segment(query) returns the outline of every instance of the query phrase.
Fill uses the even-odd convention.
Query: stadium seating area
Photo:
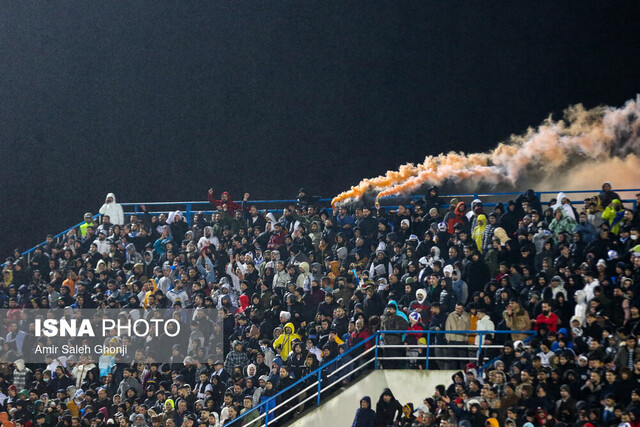
[[[429,344],[436,345],[429,369],[459,370],[448,383],[431,390],[419,390],[413,403],[396,401],[392,389],[367,399],[342,404],[359,407],[353,426],[542,426],[640,426],[640,349],[636,337],[640,329],[640,210],[626,205],[607,183],[600,192],[574,205],[564,193],[543,204],[532,189],[503,204],[442,198],[435,186],[424,197],[392,209],[376,206],[323,208],[301,188],[296,204],[275,212],[259,211],[246,194],[242,202],[234,202],[226,192],[218,199],[208,192],[214,215],[196,214],[191,222],[179,212],[125,214],[111,193],[100,211],[100,222],[87,213],[86,222],[57,241],[51,236],[28,257],[6,258],[0,290],[0,301],[7,314],[0,331],[0,420],[3,426],[104,426],[187,426],[258,425],[265,421],[264,412],[293,395],[277,393],[323,365],[322,381],[342,363],[333,359],[379,331],[408,331],[404,334],[385,334],[382,344],[415,346],[382,348],[384,369],[423,369],[425,337],[416,331],[513,331],[480,337],[472,333],[430,334]],[[40,342],[20,313],[35,308],[50,310],[106,310],[124,308],[149,313],[159,309],[204,311],[205,315],[192,321],[188,347],[174,346],[171,361],[156,361],[146,340],[131,338],[129,344],[140,352],[134,362],[104,364],[81,357],[44,358],[39,364],[26,357],[29,343]],[[295,420],[300,411],[293,411],[270,426]],[[209,313],[214,311],[220,322],[215,327]],[[224,339],[213,340],[215,328]],[[480,352],[470,346],[490,345]]]

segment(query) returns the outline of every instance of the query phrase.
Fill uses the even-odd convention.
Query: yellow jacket
[[[285,332],[286,328],[290,328],[292,333],[288,334],[284,332],[274,341],[273,345],[274,349],[280,348],[280,354],[283,360],[286,360],[289,354],[292,350],[292,341],[295,339],[301,340],[301,337],[295,333],[295,329],[294,324],[290,322],[285,324]]]

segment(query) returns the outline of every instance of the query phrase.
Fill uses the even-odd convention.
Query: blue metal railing
[[[138,209],[142,205],[171,207],[167,210],[184,209],[184,214],[189,225],[191,225],[194,214],[200,212],[204,214],[213,214],[216,210],[195,210],[196,206],[211,206],[208,201],[179,201],[177,202],[143,202],[121,203],[122,207],[132,207],[133,211],[125,212],[125,216],[138,215],[142,212]],[[450,198],[472,198],[491,197],[518,196],[523,192],[506,192],[484,193],[478,192],[474,193],[447,194],[439,196],[446,200]],[[281,208],[266,209],[266,205],[297,204],[297,199],[283,199],[281,200],[248,200],[246,204],[265,205],[264,211],[277,213],[282,212]],[[411,200],[415,202],[423,197],[418,194],[413,196],[390,196],[379,199],[383,201],[400,200]],[[571,190],[563,192],[567,194],[599,194],[602,190]],[[54,236],[57,241],[71,230],[86,223],[83,221]],[[317,199],[317,204],[326,207],[331,212],[330,203],[332,199],[326,198]],[[542,195],[557,195],[560,191],[540,191],[535,193],[542,203]],[[37,247],[45,245],[46,241],[36,245],[23,253],[21,255],[30,257]],[[640,189],[619,189],[618,193],[639,193]],[[622,199],[622,203],[629,203],[636,209],[636,199]],[[490,202],[482,202],[486,206],[494,206],[498,203]],[[583,200],[571,202],[575,205],[585,204]],[[155,211],[148,214],[156,215],[168,211]],[[390,209],[397,208],[386,204],[383,208]],[[99,213],[93,216],[93,220],[100,217]],[[450,207],[446,203],[443,207]],[[0,267],[4,267],[4,262]]]
[[[537,331],[487,330],[454,330],[450,331],[412,330],[389,330],[387,331],[377,331],[372,335],[326,363],[317,368],[284,389],[225,424],[223,427],[234,425],[252,412],[258,411],[262,414],[256,419],[246,424],[256,426],[263,423],[255,424],[264,417],[264,425],[267,426],[285,414],[276,414],[277,411],[281,410],[280,406],[295,399],[298,395],[313,388],[317,389],[314,395],[298,403],[294,407],[303,404],[311,398],[316,397],[316,405],[320,406],[322,392],[339,383],[340,380],[324,383],[325,387],[323,391],[323,383],[322,372],[332,365],[336,364],[339,360],[351,354],[357,349],[361,348],[371,341],[375,341],[375,347],[366,351],[374,350],[374,357],[360,366],[358,369],[374,360],[374,369],[379,369],[378,359],[388,359],[378,355],[378,348],[385,348],[390,346],[380,345],[380,338],[386,334],[419,334],[426,335],[427,344],[418,346],[401,346],[405,348],[425,348],[425,369],[429,370],[430,348],[436,344],[431,344],[431,335],[446,334],[455,334],[476,335],[480,337],[477,355],[481,354],[484,335],[522,333],[534,336]],[[273,404],[281,397],[298,387],[303,388],[298,394],[290,397],[279,405]],[[304,389],[304,384],[312,379],[316,381],[317,385],[309,385]],[[454,349],[460,346],[449,346]],[[353,373],[353,368],[348,374]],[[358,359],[352,359],[351,363]],[[289,408],[287,412],[293,409]],[[341,369],[348,365],[344,365]]]

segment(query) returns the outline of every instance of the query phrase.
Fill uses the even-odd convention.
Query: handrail
[[[277,393],[269,399],[259,404],[242,414],[231,422],[225,424],[225,426],[229,425],[261,407],[266,406],[279,396],[314,376],[331,364],[342,358],[357,348],[362,346],[376,337],[376,333],[346,351],[325,364],[320,366],[313,371]],[[264,413],[270,413],[269,408]]]
[[[487,362],[478,369],[478,373],[481,375],[484,370],[489,367],[493,365],[499,358],[499,356],[496,357]],[[527,343],[533,339],[537,334],[537,331],[533,331],[534,333],[523,340],[523,343]]]
[[[53,235],[53,239],[56,240],[65,235],[70,231],[83,225],[86,224],[86,221],[83,221],[73,226],[54,236]],[[45,245],[48,242],[45,240],[26,251],[21,254],[21,256],[27,256],[34,252],[37,248]],[[100,214],[95,214],[97,215],[92,216],[92,219],[98,219],[100,216]],[[4,267],[6,263],[5,261],[4,263],[0,264],[0,267]]]
[[[207,199],[198,201],[148,202],[130,202],[120,203],[122,206],[133,207],[133,212],[124,212],[125,215],[139,214],[138,206],[142,205],[157,206],[186,206],[186,219],[190,225],[192,217],[195,212],[191,209],[192,205],[210,205]],[[455,193],[439,195],[443,198],[464,197],[474,197],[472,198],[513,195],[516,196],[522,194],[522,191],[518,192],[499,192]],[[297,199],[275,199],[273,200],[249,200],[245,203],[252,204],[293,204],[297,203]],[[416,201],[422,198],[422,195],[415,195],[411,196],[385,196],[379,200],[387,201],[399,199],[403,200],[410,199]],[[593,190],[572,190],[562,191],[566,194],[593,193],[599,194],[601,189]],[[73,229],[86,223],[83,221],[73,226],[54,236],[54,239],[58,239]],[[46,244],[46,240],[34,246],[20,255],[25,256],[29,256],[38,247]],[[635,189],[615,189],[617,193],[640,192],[640,188]],[[538,198],[544,194],[556,194],[560,191],[536,191],[535,193]],[[638,206],[635,199],[623,199],[622,203],[631,203],[634,209]],[[331,202],[331,198],[321,198],[316,201],[322,204]],[[579,200],[572,202],[575,205],[584,204],[584,201]],[[496,203],[483,203],[487,206],[494,206]],[[100,217],[100,214],[96,214],[91,218],[96,219]],[[282,209],[269,209],[269,211],[277,212]],[[395,206],[385,206],[385,208],[394,208]],[[6,263],[2,263],[0,267],[4,267]],[[331,207],[327,206],[327,210],[331,210]],[[234,201],[237,203],[242,203],[242,201]],[[450,205],[446,204],[442,207],[447,207]],[[212,210],[206,213],[215,212]]]
[[[322,371],[358,348],[373,340],[377,343],[381,335],[388,334],[427,334],[427,344],[419,347],[427,349],[426,353],[428,359],[430,344],[429,336],[432,334],[472,334],[480,336],[498,334],[511,334],[515,332],[523,334],[535,334],[538,332],[531,330],[523,331],[501,330],[443,330],[439,331],[423,330],[379,330],[369,337],[322,365],[269,398],[240,415],[227,423],[223,427],[234,425],[240,419],[255,411],[259,411],[264,407],[264,413],[257,419],[253,420],[250,424],[255,423],[258,419],[265,418],[265,424],[276,421],[280,417],[291,411],[292,408],[270,420],[269,418],[281,407],[316,385],[314,384],[309,385],[286,400],[270,409],[269,405],[281,395],[311,379],[320,375]],[[296,407],[317,396],[319,405],[320,399],[320,394],[352,374],[355,370],[344,375],[340,378],[326,385],[324,390],[321,389],[322,384],[320,379],[317,384],[318,390],[313,396],[308,397],[293,407]],[[347,365],[343,365],[327,376],[327,378],[359,359],[365,354],[370,352],[375,348],[377,351],[378,344],[350,361]],[[376,351],[373,359],[364,363],[367,364],[374,360],[379,358]],[[478,347],[478,353],[482,348],[482,343]],[[384,344],[379,347],[385,348]],[[360,370],[363,366],[356,368]]]

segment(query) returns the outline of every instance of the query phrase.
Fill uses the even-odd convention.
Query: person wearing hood
[[[209,203],[216,207],[219,211],[224,211],[226,206],[226,211],[229,216],[233,216],[236,210],[242,210],[242,206],[237,203],[231,199],[230,194],[226,191],[222,193],[220,199],[214,199],[214,191],[212,187],[208,191],[208,199]],[[249,194],[245,193],[243,201],[248,201]]]
[[[197,245],[198,250],[202,251],[205,246],[210,246],[214,251],[219,245],[219,239],[215,235],[212,226],[205,226],[204,229],[203,236],[198,240]]]
[[[421,316],[424,321],[428,322],[431,316],[429,303],[427,299],[427,291],[421,288],[416,290],[415,295],[416,299],[409,304],[410,310],[418,312]]]
[[[283,360],[286,360],[292,350],[294,340],[301,340],[301,337],[295,333],[295,327],[293,323],[289,322],[285,324],[284,331],[273,343],[273,347],[275,350],[279,350],[279,353]]]
[[[233,346],[232,350],[228,353],[224,364],[224,368],[227,373],[231,375],[235,366],[245,366],[249,365],[250,361],[246,354],[243,350],[243,344],[238,340],[233,341]]]
[[[80,415],[80,411],[84,408],[85,404],[85,393],[81,388],[75,391],[73,398],[66,404],[67,408],[71,413],[72,417],[77,417]]]
[[[454,235],[454,226],[457,224],[462,224],[465,228],[469,226],[469,221],[466,215],[466,206],[465,202],[459,202],[455,208],[453,212],[448,212],[443,221],[446,225],[447,231],[450,235]]]
[[[602,214],[602,217],[609,225],[611,232],[617,236],[619,234],[621,222],[624,218],[625,211],[623,205],[619,199],[613,199],[610,204],[607,205],[607,207]]]
[[[549,225],[549,229],[553,234],[554,239],[557,243],[558,237],[561,233],[572,233],[576,225],[576,221],[572,217],[567,215],[567,209],[560,207],[554,208],[554,218]]]
[[[352,427],[374,427],[376,424],[376,413],[371,407],[371,400],[369,396],[365,396],[360,399],[360,406],[356,413],[355,418],[352,424]]]
[[[429,209],[435,208],[438,210],[442,209],[444,202],[439,194],[439,186],[433,186],[428,189],[426,196],[425,194],[424,211],[427,212],[431,210]]]
[[[575,222],[577,218],[577,213],[571,204],[570,200],[565,193],[561,192],[557,195],[555,204],[551,208],[554,212],[559,208],[563,209],[566,216],[570,218]]]
[[[414,406],[411,402],[404,405],[402,409],[402,414],[399,420],[399,426],[404,427],[412,427],[417,418],[414,414]]]
[[[312,276],[310,272],[310,268],[309,263],[305,262],[301,262],[298,268],[300,273],[296,280],[296,288],[303,288],[305,292],[309,292],[311,290],[311,286]]]
[[[616,199],[621,200],[620,196],[616,192],[612,191],[612,186],[610,182],[605,182],[602,186],[602,191],[598,196],[601,202],[602,206],[608,206],[612,201]]]
[[[33,373],[29,368],[25,366],[25,362],[22,358],[14,361],[15,370],[13,372],[13,383],[20,390],[25,388],[32,383],[33,379]]]
[[[385,388],[382,393],[376,405],[376,418],[374,426],[377,427],[385,427],[390,425],[394,425],[395,421],[399,421],[402,415],[402,406],[393,394],[389,388]]]
[[[116,198],[114,193],[108,193],[106,197],[105,202],[99,210],[99,213],[104,216],[109,216],[111,224],[123,226],[124,224],[124,215],[122,206],[116,202]]]
[[[484,214],[480,214],[476,220],[476,225],[473,230],[471,237],[476,243],[476,246],[481,253],[483,253],[484,245],[484,232],[487,227],[487,218]]]
[[[536,195],[534,189],[528,189],[523,193],[519,195],[515,201],[516,208],[519,214],[524,215],[528,213],[524,208],[525,203],[533,210],[538,212],[542,212],[542,206],[539,199]]]
[[[581,326],[585,324],[587,308],[587,296],[586,292],[582,289],[575,291],[574,296],[575,302],[576,304],[574,310],[574,317],[571,319],[577,318],[579,321]]]
[[[461,273],[456,269],[452,269],[451,274],[451,282],[453,290],[456,296],[457,302],[461,304],[466,305],[469,296],[467,283],[461,279]],[[446,271],[449,266],[444,269]]]

